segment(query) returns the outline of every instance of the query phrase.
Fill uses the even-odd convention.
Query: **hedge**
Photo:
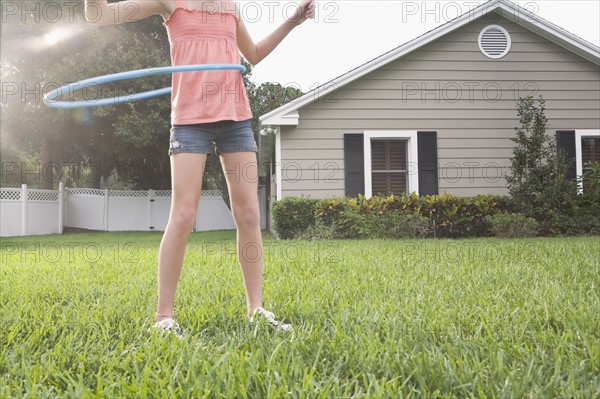
[[[367,199],[363,196],[356,198],[340,198],[318,199],[289,197],[273,204],[274,229],[280,239],[330,239],[394,238],[409,237],[445,237],[454,238],[492,236],[532,236],[600,234],[600,198],[594,191],[583,194],[573,194],[569,201],[573,204],[568,210],[545,208],[532,215],[509,197],[493,195],[478,195],[474,197],[456,197],[448,193],[420,197],[414,194],[398,196],[377,196]],[[494,215],[504,215],[495,219]]]
[[[365,238],[389,238],[434,236],[439,237],[462,237],[490,235],[490,226],[485,217],[509,211],[509,202],[506,197],[491,195],[480,195],[470,198],[456,197],[447,193],[439,195],[425,196],[410,195],[396,196],[392,195],[387,197],[377,196],[367,199],[363,195],[356,198],[339,198],[319,199],[289,197],[274,203],[273,210],[274,228],[278,237],[283,239],[321,237],[360,239]]]
[[[291,239],[307,230],[310,226],[314,225],[315,221],[314,215],[316,206],[319,200],[307,198],[288,197],[280,201],[274,203],[272,209],[272,214],[274,226],[277,236],[282,239]]]

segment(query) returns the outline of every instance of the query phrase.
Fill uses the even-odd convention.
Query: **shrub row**
[[[366,198],[361,196],[357,198],[340,198],[318,199],[289,197],[273,204],[273,218],[275,231],[280,239],[344,239],[389,238],[441,237],[458,238],[482,236],[517,237],[528,237],[540,234],[548,235],[546,226],[551,219],[553,224],[559,223],[561,228],[558,234],[600,234],[600,203],[587,196],[579,196],[575,199],[577,206],[573,216],[540,214],[540,219],[521,213],[508,197],[492,195],[480,195],[473,197],[456,197],[451,194],[445,193],[440,195],[423,196],[411,195]]]
[[[278,236],[283,239],[304,238],[356,239],[365,238],[435,237],[462,237],[490,235],[490,224],[485,218],[489,216],[507,212],[509,204],[505,197],[489,195],[481,195],[470,198],[456,197],[447,193],[439,195],[425,196],[410,195],[366,198],[362,196],[355,198],[333,198],[327,199],[289,198],[276,202],[273,207],[274,227]]]
[[[426,196],[420,197],[416,195],[392,196],[387,197],[375,196],[369,199],[364,197],[325,199],[318,202],[315,208],[315,219],[321,221],[326,226],[336,226],[338,238],[350,238],[417,237],[433,235],[440,237],[464,237],[485,234],[487,227],[484,218],[488,215],[502,212],[507,206],[506,200],[498,196],[479,196],[471,198],[461,198],[445,193],[441,195]]]

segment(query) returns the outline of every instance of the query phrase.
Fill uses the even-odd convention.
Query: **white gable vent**
[[[484,28],[480,33],[478,41],[479,47],[482,53],[486,56],[493,59],[501,58],[507,54],[511,46],[511,39],[509,34],[503,27],[496,25],[491,25]]]

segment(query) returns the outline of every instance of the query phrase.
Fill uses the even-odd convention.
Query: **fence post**
[[[109,202],[109,189],[107,188],[104,193],[104,206],[103,223],[104,231],[108,231],[108,222]]]
[[[64,194],[64,189],[63,182],[59,182],[58,204],[58,233],[61,234],[63,233],[64,221],[64,208],[63,210],[64,202],[63,196]]]
[[[27,219],[28,197],[28,193],[27,184],[22,184],[21,201],[22,199],[22,214],[21,227],[22,235],[25,236],[27,235]]]
[[[148,212],[148,222],[149,230],[154,230],[154,211],[155,193],[153,189],[148,190],[148,202],[147,206]]]
[[[259,204],[260,224],[261,230],[267,228],[266,225],[267,225],[266,220],[266,191],[263,187],[258,190]]]
[[[70,226],[66,226],[68,221],[69,221],[69,194],[70,192],[68,187],[64,187],[63,209],[63,232],[64,230],[64,226],[68,227]]]

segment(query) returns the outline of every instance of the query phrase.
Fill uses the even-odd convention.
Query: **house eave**
[[[514,22],[556,44],[576,54],[597,65],[600,65],[600,47],[594,45],[556,25],[548,21],[543,19],[528,11],[521,9],[516,9],[517,5],[512,8],[503,2],[498,5],[500,15]]]
[[[298,125],[299,119],[299,114],[297,110],[294,110],[286,114],[274,113],[269,113],[264,115],[259,118],[262,126],[293,126]]]

